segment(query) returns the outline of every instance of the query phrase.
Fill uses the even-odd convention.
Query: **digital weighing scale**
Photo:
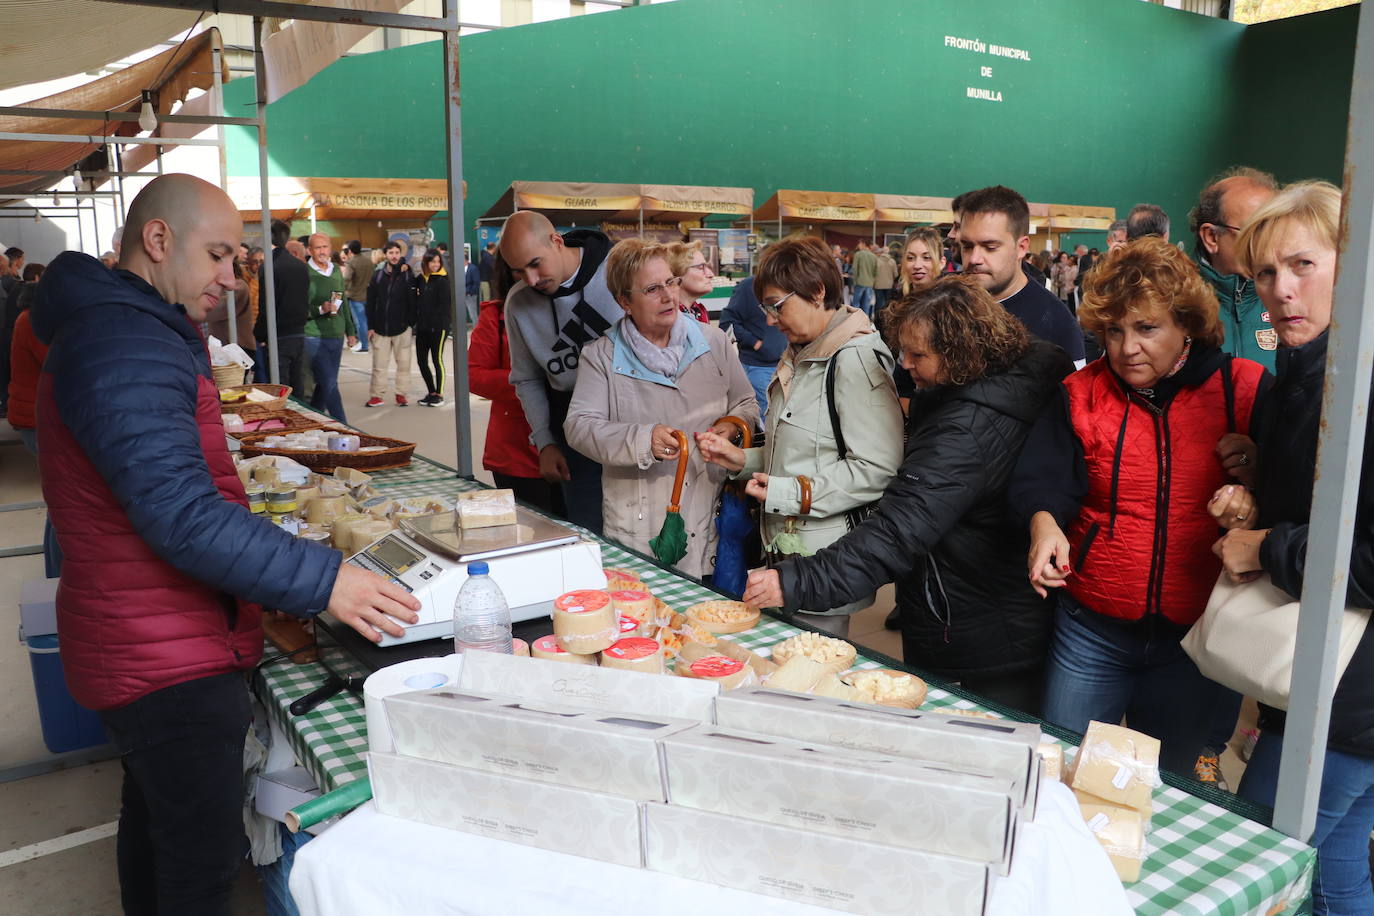
[[[384,536],[346,560],[390,580],[413,594],[421,603],[418,622],[406,626],[406,634],[399,638],[382,633],[381,646],[452,636],[452,616],[458,592],[467,577],[466,563],[478,560],[485,561],[506,598],[513,622],[551,615],[553,600],[563,593],[579,589],[604,589],[606,585],[599,545],[569,529],[517,505],[514,525],[469,529],[459,528],[454,511],[402,520],[399,529]]]

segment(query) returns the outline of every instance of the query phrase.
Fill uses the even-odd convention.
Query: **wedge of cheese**
[[[512,489],[494,489],[462,493],[458,495],[456,505],[459,524],[462,529],[470,529],[513,525],[517,522],[515,499]]]
[[[1153,790],[1159,783],[1158,767],[1160,740],[1124,727],[1094,721],[1090,723],[1071,769],[1068,782],[1071,788],[1125,807],[1148,810]]]
[[[1103,847],[1123,883],[1132,883],[1139,879],[1142,865],[1147,856],[1144,823],[1139,811],[1130,808],[1107,804],[1080,804],[1080,810],[1089,830]]]

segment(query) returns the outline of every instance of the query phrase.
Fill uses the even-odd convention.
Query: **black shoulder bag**
[[[835,404],[835,376],[839,350],[830,358],[826,372],[826,400],[832,431],[841,460],[847,460],[850,456],[842,431],[839,416]],[[848,530],[853,530],[876,511],[878,503],[873,502],[848,511],[845,514]]]

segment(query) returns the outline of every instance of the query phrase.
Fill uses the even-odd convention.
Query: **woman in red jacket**
[[[1256,363],[1223,354],[1217,299],[1185,255],[1159,238],[1145,237],[1112,252],[1084,279],[1080,321],[1101,339],[1107,354],[1064,380],[1062,399],[1041,419],[1021,455],[1010,500],[1031,531],[1028,575],[1035,590],[1060,589],[1046,678],[1045,719],[1081,734],[1091,719],[1118,724],[1124,715],[1131,727],[1162,740],[1161,767],[1191,773],[1209,729],[1217,691],[1180,648],[1179,641],[1203,611],[1221,566],[1211,549],[1219,527],[1243,527],[1255,504],[1245,487],[1231,485],[1225,462],[1241,447],[1238,434],[1249,434],[1252,411],[1266,372]]]
[[[483,456],[483,467],[492,472],[497,487],[512,489],[517,498],[546,512],[561,516],[563,511],[560,488],[546,482],[540,475],[538,455],[530,441],[531,431],[514,388],[509,381],[511,365],[504,315],[505,297],[512,283],[510,271],[498,252],[493,267],[491,285],[495,298],[481,303],[478,320],[470,336],[468,354],[470,391],[492,401]]]
[[[11,343],[10,359],[11,375],[8,390],[8,419],[29,452],[37,456],[36,406],[38,383],[48,347],[37,338],[32,328],[29,306],[44,268],[41,264],[25,265],[24,277],[26,282],[17,295],[17,302],[20,312],[15,322]],[[45,520],[43,541],[46,578],[60,577],[62,556],[50,522]]]

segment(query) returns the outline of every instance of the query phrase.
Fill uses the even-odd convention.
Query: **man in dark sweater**
[[[288,252],[285,246],[290,239],[290,225],[283,220],[274,220],[271,227],[274,295],[277,342],[277,359],[279,383],[291,386],[298,394],[302,394],[305,339],[305,327],[308,315],[309,273],[305,263]],[[258,364],[267,370],[267,298],[265,285],[260,285],[259,313],[254,326],[254,337],[258,344]]]
[[[373,355],[369,399],[364,406],[374,408],[383,406],[389,389],[391,364],[395,364],[395,404],[400,407],[408,406],[408,391],[412,381],[411,358],[414,351],[414,328],[418,315],[418,299],[414,274],[402,258],[401,245],[393,239],[385,245],[385,261],[374,273],[367,292],[366,309],[369,345]]]
[[[1079,369],[1085,362],[1084,342],[1081,329],[1065,305],[1041,284],[1031,283],[1020,265],[1022,256],[1029,248],[1029,207],[1023,195],[1005,186],[992,186],[962,195],[959,240],[965,274],[972,276],[1034,335],[1061,347]]]
[[[740,361],[754,389],[762,417],[767,411],[767,390],[775,372],[777,363],[787,346],[787,339],[778,328],[768,323],[755,292],[752,277],[746,277],[737,284],[728,305],[721,313],[719,323],[721,330],[732,328],[738,345]]]

